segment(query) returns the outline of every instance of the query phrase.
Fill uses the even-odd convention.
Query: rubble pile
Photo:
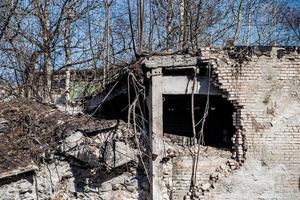
[[[231,174],[234,172],[232,171],[239,169],[240,165],[237,161],[230,159],[225,164],[218,166],[212,174],[210,174],[209,181],[205,183],[202,183],[195,186],[194,191],[190,191],[184,196],[184,200],[188,200],[193,199],[193,200],[206,199],[210,199],[211,197],[210,191],[213,189],[214,189],[216,183],[220,180],[222,180],[227,177]]]
[[[233,159],[229,159],[231,154],[230,150],[199,145],[193,146],[195,145],[190,146],[173,143],[172,138],[168,138],[164,138],[165,151],[165,155],[161,163],[163,174],[162,180],[164,185],[162,189],[163,193],[163,199],[171,199],[172,195],[176,199],[210,199],[210,195],[218,182],[228,177],[240,168],[240,163]],[[194,188],[194,191],[190,190],[192,159],[194,150],[198,151],[198,147],[201,156],[199,162],[197,173],[197,184]],[[184,192],[181,197],[181,191],[185,191]],[[210,165],[210,168],[206,167]]]
[[[141,157],[135,142],[137,136],[133,135],[131,128],[124,122],[120,120],[98,120],[85,115],[71,116],[60,111],[53,107],[39,103],[29,99],[14,99],[0,104],[0,199],[72,199],[76,198],[85,199],[130,199],[147,198],[149,191],[149,183],[143,166],[140,161]]]
[[[84,132],[100,131],[105,128],[114,127],[116,122],[91,119],[87,116],[70,116],[50,106],[35,102],[34,100],[22,98],[18,98],[6,102],[0,103],[0,147],[1,151],[0,155],[0,172],[11,169],[11,167],[21,166],[25,166],[33,160],[37,163],[39,155],[48,155],[53,153],[59,144],[59,142],[66,138],[68,134],[72,134],[75,130],[80,130]]]

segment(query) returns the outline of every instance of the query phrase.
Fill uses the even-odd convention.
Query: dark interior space
[[[195,69],[191,67],[189,68],[177,68],[171,67],[173,68],[162,68],[162,72],[163,76],[190,76],[194,74],[195,73]],[[197,68],[198,66],[197,74],[200,76],[208,76],[209,70],[208,71],[209,66],[208,62],[206,62],[200,61],[202,62],[198,62]]]
[[[192,68],[162,68],[162,74],[165,76],[178,76],[189,75],[194,74],[194,69]]]
[[[125,74],[119,79],[116,85],[113,85],[117,82],[113,82],[107,86],[107,88],[98,98],[97,102],[99,102],[96,109],[90,110],[86,110],[86,112],[92,114],[97,117],[104,119],[121,119],[127,121],[128,117],[129,99],[131,105],[136,97],[138,95],[136,91],[137,89],[130,85],[130,98],[128,98],[128,76]],[[137,116],[142,116],[146,118],[148,113],[147,109],[146,104],[142,95],[139,95],[139,99],[138,101],[139,105],[136,106],[136,112]]]
[[[126,92],[119,95],[106,102],[105,101],[99,110],[98,115],[99,116],[104,119],[121,119],[126,122],[127,122],[128,118],[128,107],[129,109],[128,95],[127,90]],[[146,105],[143,98],[141,97],[140,97],[138,102],[137,102],[136,109],[136,117],[139,118],[139,115],[140,116],[147,121],[148,111]],[[133,102],[135,98],[135,93],[131,92],[130,102],[133,103]],[[131,118],[132,120],[132,115]]]
[[[232,117],[234,110],[233,105],[226,99],[219,95],[209,95],[209,110],[208,115],[205,122],[204,129],[204,141],[206,146],[211,146],[225,148],[230,148],[232,145],[231,138],[235,130]],[[163,123],[164,133],[188,137],[192,137],[192,128],[191,105],[191,95],[164,95],[163,110]],[[200,121],[203,116],[207,99],[207,95],[195,95],[194,103],[195,107],[195,119],[196,123]],[[196,132],[198,133],[202,127],[200,122],[196,127]]]
[[[128,97],[127,92],[126,94],[122,94],[104,103],[102,107],[101,105],[100,113],[101,117],[107,119],[120,119],[127,120],[128,108]]]

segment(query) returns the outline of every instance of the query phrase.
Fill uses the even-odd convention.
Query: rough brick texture
[[[211,49],[202,49],[201,56],[195,57],[187,55],[155,56],[150,59],[150,68],[161,67],[194,67],[195,63],[202,62],[201,67],[209,63],[208,68],[212,72],[210,77],[213,84],[221,90],[224,98],[228,99],[235,107],[235,111],[233,115],[233,121],[236,131],[232,139],[233,144],[232,157],[240,164],[244,164],[244,168],[238,170],[242,177],[235,179],[237,176],[226,177],[225,180],[235,180],[246,185],[244,180],[253,181],[252,190],[247,191],[247,186],[240,190],[240,196],[232,196],[234,192],[230,191],[231,195],[227,195],[221,190],[215,189],[214,196],[207,199],[247,199],[245,192],[255,192],[257,196],[250,196],[249,199],[300,199],[300,48],[291,48],[287,49],[275,47],[271,48],[257,48],[250,48],[229,50]],[[192,158],[185,155],[176,155],[168,169],[168,173],[163,169],[165,175],[163,178],[166,183],[166,199],[182,199],[184,194],[188,193],[192,167]],[[213,162],[207,157],[201,157],[205,162],[201,160],[198,170],[199,175],[198,184],[208,181],[208,175],[214,170],[216,166],[225,162],[224,160],[217,164]],[[228,183],[232,190],[239,189],[239,183]],[[251,162],[256,163],[251,173],[247,171]],[[256,175],[261,178],[260,180],[256,181]],[[255,176],[252,172],[254,171],[258,172]],[[243,178],[243,173],[249,176]],[[176,149],[174,142],[171,146]],[[229,156],[224,158],[229,160]]]
[[[237,140],[240,140],[242,146],[238,146],[239,141],[235,141],[236,145],[236,152],[241,155],[236,155],[238,160],[245,158],[247,163],[247,157],[253,157],[260,160],[270,167],[278,165],[283,165],[287,170],[287,177],[276,177],[277,181],[275,185],[276,192],[290,194],[300,192],[300,88],[300,54],[296,51],[286,53],[282,58],[279,54],[283,49],[273,48],[267,55],[251,55],[240,64],[234,59],[230,59],[227,52],[207,50],[203,51],[203,59],[210,59],[214,73],[215,82],[224,92],[227,98],[233,102],[237,107],[236,120],[236,126],[240,132]]]

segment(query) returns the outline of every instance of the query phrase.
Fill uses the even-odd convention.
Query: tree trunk
[[[138,52],[141,53],[143,50],[143,28],[144,12],[144,0],[139,0],[137,1],[138,3],[137,7],[138,9],[138,46],[139,44],[138,48]]]
[[[28,58],[27,59],[25,63],[24,78],[25,79],[24,82],[25,83],[24,94],[25,97],[29,98],[33,96],[37,95],[39,94],[36,94],[34,86],[35,86],[34,80],[34,76],[35,70],[34,70],[37,59],[39,55],[40,54],[36,51]]]
[[[72,61],[71,58],[71,37],[70,32],[71,32],[72,14],[72,10],[71,6],[73,5],[69,5],[67,9],[67,13],[65,25],[64,36],[64,42],[65,60],[66,69],[65,76],[65,100],[66,105],[68,105],[70,100],[70,70]]]
[[[51,48],[49,24],[49,8],[50,0],[47,0],[45,3],[43,22],[42,29],[43,37],[45,48],[45,55],[44,53],[45,58],[44,69],[45,83],[45,87],[44,92],[45,92],[44,96],[44,100],[49,101],[51,97],[51,76],[52,72],[51,65]]]
[[[242,12],[243,0],[240,0],[239,8],[238,13],[237,22],[234,38],[234,42],[236,42],[239,38],[241,25],[242,17]]]
[[[172,48],[173,42],[172,24],[173,16],[173,0],[168,0],[168,5],[167,22],[167,48],[170,49]]]
[[[109,0],[105,0],[105,55],[104,57],[105,61],[105,65],[103,71],[103,85],[105,88],[107,76],[107,72],[109,69],[109,65],[110,47],[110,4]]]
[[[180,39],[181,37],[180,45],[180,49],[182,50],[186,48],[187,46],[187,19],[186,4],[186,0],[181,0],[180,3],[180,29],[181,34]]]
[[[50,36],[51,32],[49,22],[49,14],[50,0],[46,0],[42,3],[38,0],[34,0],[34,4],[40,23],[41,29],[41,33],[43,40],[43,49],[42,49],[44,56],[43,73],[44,77],[43,86],[43,99],[45,102],[49,102],[51,98],[51,79],[52,75],[51,62],[51,38]]]

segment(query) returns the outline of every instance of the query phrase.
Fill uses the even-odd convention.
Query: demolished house
[[[37,112],[42,108],[21,107],[32,103],[23,103],[11,108],[3,108],[0,112],[0,133],[4,151],[1,155],[0,194],[5,199],[44,199],[48,198],[59,199],[179,199],[300,199],[300,55],[299,48],[261,47],[241,47],[229,50],[206,48],[195,54],[169,54],[149,55],[141,58],[127,67],[120,69],[104,90],[89,100],[85,106],[86,114],[79,116],[68,116],[52,108],[43,105],[44,114],[20,112],[29,109]],[[20,149],[15,147],[28,140],[28,145]],[[50,120],[52,127],[50,132],[47,127]],[[36,148],[35,152],[30,151],[32,146]],[[19,116],[25,116],[20,122]],[[8,102],[5,107],[14,103]]]

